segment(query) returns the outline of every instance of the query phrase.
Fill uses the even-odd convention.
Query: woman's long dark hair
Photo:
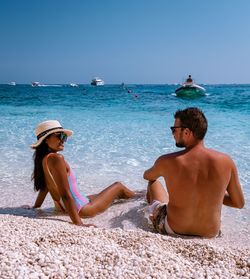
[[[44,190],[46,187],[45,177],[43,169],[42,161],[45,156],[50,153],[48,146],[45,142],[45,140],[43,140],[43,141],[36,149],[33,155],[34,165],[34,170],[31,177],[31,180],[34,180],[34,189],[35,191]]]

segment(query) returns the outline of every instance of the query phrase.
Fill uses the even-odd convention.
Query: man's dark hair
[[[181,123],[182,126],[188,128],[192,131],[195,138],[202,140],[205,136],[207,129],[208,125],[207,120],[203,112],[199,109],[195,107],[191,107],[183,110],[180,110],[176,111],[174,115],[175,119],[180,119]]]

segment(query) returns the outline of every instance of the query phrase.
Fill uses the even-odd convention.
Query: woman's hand
[[[34,206],[26,205],[22,205],[21,208],[26,209],[34,209]]]
[[[85,227],[93,227],[97,228],[97,226],[93,224],[87,224],[79,223],[81,224],[76,224],[74,225]],[[71,224],[72,224],[72,223],[71,222]]]
[[[93,224],[83,224],[80,226],[87,227],[92,227],[97,228],[97,226]]]

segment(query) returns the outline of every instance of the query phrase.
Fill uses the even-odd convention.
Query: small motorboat
[[[70,83],[70,85],[69,83],[70,87],[78,87],[78,84],[74,83]]]
[[[93,79],[92,78],[91,85],[98,86],[103,86],[104,85],[104,81],[101,79],[97,77]]]
[[[9,83],[9,85],[14,86],[16,86],[16,82],[14,81],[13,81]]]
[[[181,97],[195,97],[204,96],[206,91],[206,89],[201,86],[194,83],[193,82],[191,75],[189,75],[184,84],[183,84],[178,88],[175,91],[176,96]]]
[[[40,87],[41,86],[40,82],[34,81],[36,82],[33,82],[31,83],[32,87]]]

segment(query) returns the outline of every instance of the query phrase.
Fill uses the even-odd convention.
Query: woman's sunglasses
[[[56,133],[52,134],[55,135],[60,141],[65,142],[67,141],[67,137],[68,137],[65,133],[61,132]]]

